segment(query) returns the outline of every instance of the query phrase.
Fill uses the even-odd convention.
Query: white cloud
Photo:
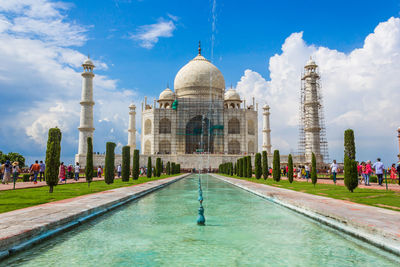
[[[381,154],[389,161],[394,161],[397,154],[396,137],[395,131],[400,123],[400,107],[398,103],[400,96],[400,64],[400,18],[393,18],[381,23],[365,39],[363,47],[354,50],[349,53],[345,53],[325,47],[314,45],[309,45],[304,41],[302,32],[292,34],[287,38],[282,46],[282,52],[273,56],[269,60],[270,80],[266,81],[260,74],[247,69],[236,87],[240,94],[247,97],[253,96],[262,96],[261,104],[267,102],[271,107],[271,122],[273,145],[276,149],[281,149],[286,153],[297,148],[298,132],[297,128],[299,107],[300,78],[303,67],[311,55],[318,64],[321,75],[322,91],[325,107],[325,115],[327,126],[327,134],[331,158],[342,158],[343,150],[343,131],[348,128],[354,129],[356,137],[360,141],[357,149],[361,159],[373,159]],[[289,145],[282,143],[279,139],[285,140]],[[365,142],[365,138],[369,138],[370,142]],[[260,115],[259,123],[262,123]]]
[[[169,14],[170,20],[165,20],[161,18],[157,23],[148,25],[144,25],[137,28],[137,33],[131,35],[131,39],[138,40],[140,45],[141,46],[147,49],[151,49],[158,42],[160,37],[173,37],[173,32],[176,28],[174,21],[178,20],[178,17]]]

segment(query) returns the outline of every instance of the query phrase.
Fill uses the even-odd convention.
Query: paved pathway
[[[273,201],[301,213],[318,220],[333,227],[374,244],[385,249],[400,255],[400,212],[355,203],[347,201],[308,194],[304,193],[243,180],[216,175],[213,176]]]
[[[33,244],[31,239],[36,238],[36,243],[41,241],[39,237],[49,233],[49,231],[59,231],[55,229],[76,226],[88,219],[103,213],[114,207],[153,191],[164,186],[174,182],[186,176],[187,174],[167,178],[127,187],[119,188],[101,192],[53,202],[0,214],[0,259],[7,256],[11,253],[24,249]]]

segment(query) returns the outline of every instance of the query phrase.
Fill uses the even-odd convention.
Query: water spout
[[[199,190],[198,188],[199,195],[198,200],[200,204],[200,206],[198,210],[198,214],[197,223],[199,225],[205,225],[204,209],[202,205],[203,200],[201,184],[200,173],[199,176],[198,183],[199,187]]]

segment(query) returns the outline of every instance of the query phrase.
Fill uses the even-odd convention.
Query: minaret
[[[311,162],[312,154],[314,152],[316,156],[317,160],[321,159],[321,138],[320,131],[321,133],[320,116],[319,111],[321,106],[319,96],[319,81],[320,77],[317,71],[317,65],[311,58],[307,63],[304,68],[305,72],[302,78],[304,82],[303,108],[304,116],[303,120],[305,139],[305,145],[304,149],[306,162]]]
[[[82,85],[81,108],[80,120],[79,133],[79,142],[78,155],[86,155],[87,151],[87,137],[93,137],[94,128],[93,125],[93,107],[95,103],[93,100],[93,80],[94,76],[93,70],[95,66],[89,57],[83,62],[82,66],[84,70],[82,74]]]
[[[272,147],[271,143],[271,139],[270,135],[271,131],[270,126],[270,121],[269,117],[270,115],[270,111],[269,113],[270,108],[266,103],[263,107],[264,112],[263,113],[263,147],[262,145],[263,150],[267,151],[267,154],[271,154],[271,147]]]
[[[134,152],[134,149],[136,149],[136,136],[135,117],[136,113],[135,110],[136,106],[133,104],[132,103],[129,107],[130,110],[129,115],[129,119],[128,138],[128,146],[130,146],[130,151],[132,156]]]

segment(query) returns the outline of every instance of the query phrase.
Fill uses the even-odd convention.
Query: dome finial
[[[201,41],[199,41],[198,52],[199,55],[201,55]]]
[[[169,88],[169,82],[167,82],[167,88]]]

